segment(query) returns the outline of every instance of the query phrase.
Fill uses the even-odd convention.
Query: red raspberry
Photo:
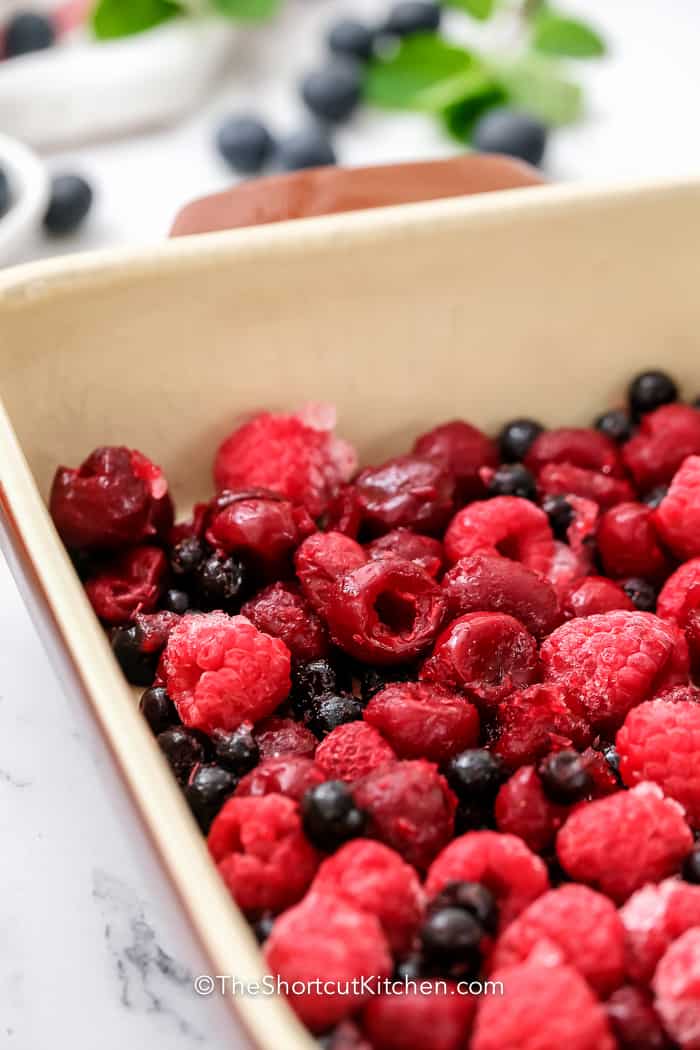
[[[476,1008],[476,997],[459,992],[454,982],[437,981],[422,979],[415,988],[398,986],[395,992],[374,996],[366,1006],[363,1017],[363,1024],[375,1050],[463,1050]]]
[[[161,651],[165,646],[171,632],[180,621],[180,615],[165,611],[153,613],[136,613],[134,619],[140,638],[140,651],[146,653],[156,653]]]
[[[299,901],[312,880],[321,857],[304,836],[297,803],[276,793],[262,797],[233,797],[228,800],[213,821],[207,840],[210,852],[224,881],[240,908],[253,917],[267,911],[280,912]]]
[[[643,416],[638,433],[625,444],[622,453],[624,463],[640,491],[645,492],[669,482],[686,457],[692,455],[700,455],[700,412],[690,406],[679,404],[670,404],[661,407]]]
[[[331,637],[335,644],[358,660],[379,665],[391,665],[409,662],[423,653],[433,642],[439,631],[444,617],[446,602],[437,584],[424,570],[411,562],[392,558],[380,561],[371,561],[339,578],[329,594],[325,614]]]
[[[422,683],[407,682],[390,684],[371,699],[365,711],[365,720],[386,738],[400,758],[424,758],[440,763],[465,749],[476,747],[479,735],[479,716],[473,705],[465,698],[439,686]]]
[[[603,729],[618,727],[630,709],[664,688],[687,681],[688,665],[687,645],[679,630],[650,613],[615,611],[609,613],[573,619],[556,630],[543,644],[540,652],[545,680],[561,686],[567,695],[578,699],[592,724]]]
[[[272,717],[260,722],[255,733],[255,738],[263,759],[287,755],[313,759],[317,744],[317,740],[313,733],[305,726],[289,718]]]
[[[564,869],[573,879],[593,885],[620,903],[646,882],[659,880],[677,871],[681,862],[691,849],[693,838],[680,806],[671,799],[667,799],[655,784],[645,782],[626,792],[622,792],[584,804],[572,813],[557,836],[557,854]]]
[[[492,706],[512,692],[534,682],[538,673],[537,647],[535,640],[516,619],[504,613],[470,613],[455,620],[438,638],[432,655],[425,663],[420,673],[421,678],[451,687],[463,688],[478,698],[487,706]]]
[[[497,553],[522,562],[530,568],[546,575],[554,553],[554,543],[550,526],[546,514],[529,500],[510,496],[499,496],[483,502],[473,504],[458,512],[452,520],[445,535],[445,551],[449,562],[454,563],[481,550]]]
[[[561,952],[566,963],[578,971],[601,997],[606,996],[621,984],[624,978],[624,928],[616,909],[609,899],[585,886],[569,884],[545,893],[526,908],[501,935],[495,947],[492,962],[493,968],[500,969],[526,961],[535,946],[541,940],[553,942]]]
[[[561,604],[566,600],[575,583],[591,573],[593,569],[593,561],[590,551],[584,547],[577,551],[563,542],[555,541],[553,553],[545,575],[553,587]]]
[[[356,455],[351,445],[334,436],[335,411],[327,406],[319,406],[320,411],[314,414],[312,408],[297,415],[276,415],[260,413],[232,432],[219,447],[214,464],[214,478],[218,490],[233,490],[257,487],[280,493],[295,503],[303,504],[315,519],[322,513],[343,482],[349,480],[356,468]]]
[[[325,773],[311,759],[289,754],[262,760],[258,766],[241,779],[235,791],[237,797],[269,795],[273,793],[286,796],[299,802],[306,791],[324,782],[327,778]]]
[[[367,557],[362,547],[354,540],[338,532],[317,532],[304,541],[298,549],[295,556],[295,566],[298,577],[305,595],[315,610],[321,615],[325,615],[330,593],[336,580],[344,574],[365,564]]]
[[[412,528],[419,532],[431,534],[441,532],[454,510],[455,479],[442,462],[407,454],[390,460],[380,466],[367,468],[359,474],[354,483],[362,513],[363,524],[371,534],[377,536],[400,527]]]
[[[353,1021],[346,1020],[341,1022],[324,1041],[325,1050],[375,1050],[364,1037],[362,1033]]]
[[[412,450],[415,455],[433,459],[443,463],[453,475],[457,483],[457,496],[462,503],[484,496],[484,487],[478,472],[484,466],[494,468],[500,463],[497,444],[479,430],[468,423],[460,420],[455,420],[439,426],[423,434],[416,439]]]
[[[127,624],[138,612],[148,612],[156,608],[168,569],[167,559],[161,549],[148,546],[140,546],[125,552],[85,583],[86,593],[98,617],[106,623],[114,625]]]
[[[633,894],[620,910],[620,916],[625,928],[627,971],[630,978],[635,982],[646,984],[650,982],[660,960],[670,945],[687,930],[700,925],[700,887],[671,877],[656,885],[650,884],[643,887]]]
[[[513,693],[498,705],[497,720],[501,732],[494,750],[511,769],[527,763],[534,763],[552,750],[570,747],[583,748],[591,741],[592,732],[574,697],[568,697],[557,686],[549,684],[536,684],[520,692]]]
[[[564,602],[564,611],[568,617],[585,617],[617,610],[634,611],[635,607],[632,601],[621,586],[606,577],[596,576],[587,576],[574,583]]]
[[[552,847],[557,832],[568,815],[568,808],[551,802],[545,794],[539,777],[534,766],[522,766],[501,787],[495,800],[494,813],[498,831],[520,837],[533,852],[540,853]]]
[[[658,965],[652,984],[656,1009],[668,1033],[681,1050],[700,1050],[700,928],[694,928],[686,932],[670,946]]]
[[[666,495],[660,504],[653,513],[653,519],[662,539],[674,554],[680,559],[694,558],[700,555],[700,455],[694,455],[685,459],[674,476]]]
[[[621,476],[621,466],[618,448],[612,440],[596,430],[585,428],[560,428],[540,433],[535,439],[524,460],[525,466],[536,475],[548,464],[566,464],[607,475]]]
[[[370,773],[356,784],[353,792],[357,806],[369,814],[368,834],[397,851],[407,861],[420,870],[426,869],[433,859],[451,838],[454,830],[455,797],[435,765],[423,760],[396,762]]]
[[[593,786],[590,793],[592,798],[600,798],[617,792],[620,788],[620,783],[618,778],[603,752],[590,747],[585,749],[581,755],[585,771],[593,782]]]
[[[242,607],[241,612],[262,632],[281,639],[289,650],[295,663],[304,664],[325,656],[328,650],[328,641],[324,625],[306,599],[294,584],[275,583],[262,590]]]
[[[390,947],[395,954],[402,955],[410,949],[423,917],[425,906],[425,895],[415,871],[394,851],[380,843],[364,839],[356,839],[341,847],[337,852],[322,863],[312,885],[312,892],[345,899],[355,907],[373,915],[379,920]]]
[[[392,556],[413,562],[434,578],[438,576],[443,566],[443,551],[441,542],[433,538],[415,533],[405,528],[398,528],[372,541],[366,548],[367,553],[371,559],[376,560]]]
[[[383,980],[391,974],[392,962],[387,943],[378,920],[367,912],[359,910],[343,899],[319,894],[311,894],[302,903],[291,909],[277,920],[265,945],[265,957],[270,970],[289,985],[289,1001],[303,1022],[314,1032],[324,1031],[355,1012],[370,996],[361,992],[362,978]],[[293,991],[295,981],[307,984],[316,981],[326,982],[326,987],[317,993],[312,989],[299,993]]]
[[[290,691],[290,654],[283,642],[260,632],[243,616],[231,617],[220,611],[207,614],[186,614],[171,633],[161,660],[161,672],[166,687],[185,726],[209,732],[217,729],[232,731],[245,721],[256,722],[271,714]]]
[[[505,613],[518,619],[530,633],[539,638],[547,636],[561,621],[557,596],[552,585],[541,576],[519,563],[482,550],[467,558],[460,559],[444,576],[442,586],[451,616],[456,617],[473,612],[496,612]]]
[[[653,1005],[651,997],[646,991],[631,985],[625,985],[614,992],[605,1004],[605,1008],[611,1030],[616,1039],[619,1050],[669,1050],[669,1044]]]
[[[538,491],[543,495],[577,496],[596,503],[602,510],[622,502],[634,499],[634,490],[626,480],[596,471],[574,466],[568,463],[552,463],[543,467],[537,478]]]
[[[659,545],[656,530],[653,523],[653,510],[642,503],[624,502],[606,511],[601,518],[597,535],[598,548],[606,571],[610,576],[623,577],[627,576],[656,578],[667,570],[667,558]]]
[[[566,502],[571,509],[572,515],[571,522],[566,530],[566,539],[573,551],[589,553],[596,537],[600,515],[599,507],[593,500],[576,495],[566,494]]]
[[[667,580],[658,597],[657,604],[657,615],[673,623],[683,630],[688,644],[693,671],[697,674],[700,670],[700,558],[695,558],[680,566]]]
[[[303,539],[315,531],[315,524],[304,507],[295,507],[292,502],[264,489],[239,492],[223,491],[212,501],[206,538],[211,546],[228,554],[234,553],[243,557],[245,561],[266,578],[273,578],[290,574],[292,553]]]
[[[502,981],[503,993],[483,996],[479,1004],[470,1050],[553,1050],[564,1047],[568,1050],[615,1050],[615,1043],[611,1035],[604,1010],[583,978],[571,966],[550,964],[534,960],[493,973],[492,981]]]
[[[363,721],[345,723],[331,731],[317,748],[316,761],[318,765],[325,773],[328,779],[336,779],[352,782],[397,759],[392,748],[376,729]]]
[[[457,881],[478,882],[486,886],[495,896],[499,907],[501,930],[505,927],[534,900],[549,889],[548,873],[544,862],[530,850],[521,839],[512,835],[487,830],[469,832],[451,842],[434,861],[429,870],[425,886],[429,897],[436,896],[448,883]]]
[[[172,525],[173,509],[166,480],[161,470],[140,452],[123,447],[106,447],[96,448],[78,469],[59,467],[53,480],[49,504],[53,521],[65,545],[71,549],[109,550],[140,543],[156,535],[165,536]]]

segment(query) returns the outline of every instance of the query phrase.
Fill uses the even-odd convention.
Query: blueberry
[[[472,143],[475,149],[485,153],[501,153],[518,158],[536,166],[542,161],[547,139],[547,129],[544,123],[529,114],[501,107],[489,110],[477,120],[472,132]]]
[[[401,983],[420,978],[424,973],[424,966],[422,956],[416,952],[396,962],[393,978],[396,982]]]
[[[327,781],[311,789],[304,794],[301,805],[304,829],[309,840],[321,850],[332,851],[348,840],[362,835],[366,827],[367,815],[356,806],[349,787],[341,781]]]
[[[448,906],[431,913],[426,920],[420,932],[420,938],[424,954],[434,964],[450,966],[456,964],[472,965],[479,959],[479,947],[483,934],[481,926],[469,912],[460,908]]]
[[[158,735],[157,740],[158,744],[169,763],[177,780],[182,784],[186,784],[192,769],[205,758],[203,743],[198,733],[181,726],[177,726],[166,730]]]
[[[407,677],[407,670],[404,664],[401,668],[393,669],[384,667],[380,669],[365,665],[359,665],[358,673],[363,702],[368,702],[375,695],[389,684],[396,681],[405,681]]]
[[[330,662],[324,659],[319,659],[299,666],[292,673],[292,703],[295,709],[300,716],[307,710],[312,702],[323,697],[337,692],[338,686],[336,670]]]
[[[144,692],[140,700],[140,709],[154,734],[159,734],[179,722],[177,711],[165,688],[161,687],[151,687]]]
[[[341,57],[354,59],[360,61],[367,61],[373,56],[374,34],[367,26],[353,19],[344,19],[334,24],[330,29],[327,36],[328,45],[331,52]]]
[[[55,39],[55,32],[53,24],[47,16],[33,12],[25,12],[17,14],[9,20],[5,28],[4,39],[4,54],[6,58],[11,58],[51,47]]]
[[[215,733],[212,739],[216,761],[224,768],[240,778],[256,766],[260,758],[259,747],[250,729],[243,725],[230,733],[221,732]]]
[[[562,750],[546,757],[539,765],[538,771],[545,793],[551,801],[560,804],[570,804],[581,800],[592,790],[593,782],[579,754],[570,750]]]
[[[523,460],[537,436],[545,430],[540,423],[526,418],[519,418],[506,423],[500,432],[498,439],[502,459],[506,462],[514,462]]]
[[[439,28],[441,17],[441,9],[439,5],[428,0],[401,0],[392,6],[382,31],[390,36],[405,37],[418,33],[433,32]]]
[[[668,491],[668,487],[661,485],[654,488],[645,494],[642,501],[647,505],[653,508],[658,507],[665,497]]]
[[[657,595],[656,588],[648,581],[641,578],[629,578],[622,583],[623,589],[628,596],[632,601],[637,610],[645,612],[654,612],[656,608]]]
[[[345,121],[352,113],[360,101],[362,85],[362,77],[355,64],[339,62],[324,69],[311,73],[304,77],[301,86],[302,97],[309,110],[319,119],[334,122]]]
[[[478,923],[484,931],[495,934],[498,924],[498,910],[494,896],[486,887],[479,883],[464,881],[454,881],[447,884],[430,903],[430,911],[438,911],[447,907],[455,907],[468,912]]]
[[[632,424],[627,414],[620,410],[612,410],[599,416],[595,422],[595,428],[602,433],[617,443],[624,443],[632,436]]]
[[[151,684],[155,676],[159,654],[141,652],[141,645],[143,638],[141,630],[137,626],[115,628],[112,632],[110,638],[112,650],[122,669],[127,679],[131,684],[139,686],[147,686]]]
[[[233,557],[224,557],[213,553],[199,565],[194,575],[194,584],[197,600],[201,608],[206,610],[219,609],[226,611],[235,611],[240,604],[245,582],[245,570],[241,561]]]
[[[700,883],[700,848],[695,848],[684,860],[681,871],[682,878],[686,881],[695,884]]]
[[[171,554],[171,566],[175,575],[179,576],[191,574],[199,566],[205,555],[204,545],[197,537],[186,537],[178,542],[174,547]]]
[[[84,220],[90,210],[93,199],[93,192],[88,182],[79,175],[63,174],[52,178],[49,206],[44,217],[44,228],[51,235],[64,235],[74,232]]]
[[[616,747],[612,744],[608,744],[603,749],[602,753],[609,767],[617,779],[621,782],[620,773],[620,757]]]
[[[259,173],[271,157],[274,150],[274,140],[265,125],[253,117],[241,116],[231,116],[222,123],[217,132],[216,143],[219,153],[234,171],[251,175]]]
[[[487,484],[487,491],[490,496],[515,496],[535,501],[537,497],[537,490],[535,480],[530,471],[520,463],[512,464],[503,464],[497,468],[494,474]]]
[[[446,770],[446,775],[449,783],[458,798],[470,804],[491,802],[495,797],[501,785],[504,776],[502,763],[499,758],[485,749],[470,749],[459,754],[450,760]]]
[[[274,916],[266,913],[253,923],[253,931],[259,944],[263,944],[271,934],[274,923]]]
[[[672,378],[662,371],[654,370],[639,374],[630,384],[628,394],[631,411],[635,418],[652,411],[662,405],[674,402],[678,397],[678,389]]]
[[[9,181],[6,172],[0,168],[0,218],[8,211],[10,204],[10,190]]]
[[[335,153],[328,139],[320,129],[314,128],[307,128],[281,141],[278,151],[278,157],[279,165],[283,170],[290,171],[334,165],[336,161]]]
[[[185,788],[185,795],[189,805],[203,832],[207,833],[214,818],[218,813],[227,797],[231,795],[237,784],[236,778],[229,772],[216,765],[200,765]]]
[[[567,541],[567,531],[574,519],[574,510],[566,497],[559,495],[550,495],[543,500],[542,507],[548,517],[554,536],[561,541]]]
[[[310,727],[317,736],[323,737],[339,726],[363,718],[363,706],[355,697],[348,695],[328,695],[312,701],[309,720]]]
[[[185,591],[177,589],[168,589],[162,601],[162,609],[181,615],[185,613],[189,608],[190,601],[189,596]]]

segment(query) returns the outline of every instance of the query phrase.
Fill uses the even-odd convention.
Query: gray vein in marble
[[[17,788],[25,788],[31,786],[32,782],[31,780],[17,777],[4,770],[0,769],[0,782],[5,783]]]

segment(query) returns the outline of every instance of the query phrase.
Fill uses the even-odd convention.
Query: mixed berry
[[[654,1050],[700,1047],[700,693],[700,408],[681,403],[673,380],[654,371],[633,380],[626,408],[605,412],[591,427],[546,429],[532,419],[512,420],[494,441],[464,421],[452,421],[422,435],[405,455],[359,470],[355,450],[334,434],[334,413],[314,404],[293,415],[257,414],[227,436],[214,456],[215,495],[177,525],[165,474],[138,450],[97,448],[78,468],[58,468],[49,501],[54,520],[129,681],[145,687],[140,707],[204,834],[222,878],[263,945],[268,967],[286,981],[395,979],[394,992],[324,995],[312,990],[290,998],[301,1019],[333,1050]],[[503,995],[452,994],[461,981],[502,981]],[[347,27],[335,47],[363,46]]]

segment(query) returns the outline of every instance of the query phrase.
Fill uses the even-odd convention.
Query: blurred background
[[[0,0],[0,133],[31,146],[47,176],[78,175],[78,180],[57,180],[47,219],[50,184],[6,251],[2,239],[23,192],[22,178],[0,150],[0,205],[6,176],[4,217],[0,218],[0,264],[72,251],[157,241],[164,237],[178,209],[186,200],[225,188],[241,177],[333,160],[348,166],[446,156],[478,146],[518,153],[540,163],[547,178],[562,180],[696,174],[700,169],[700,139],[696,133],[700,7],[696,0],[556,0],[556,7],[533,0],[451,0],[439,9],[429,0],[311,0],[62,0]]]

